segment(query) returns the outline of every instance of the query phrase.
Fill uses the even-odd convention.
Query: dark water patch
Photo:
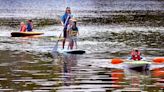
[[[114,13],[106,11],[106,14],[103,15],[100,11],[100,15],[98,16],[92,17],[86,16],[79,18],[80,20],[85,22],[87,23],[94,24],[92,23],[101,24],[119,24],[124,25],[139,26],[163,26],[163,20],[162,22],[163,18],[163,13],[155,12],[144,11],[140,12],[142,11],[136,12],[138,11],[131,12],[125,11],[127,12],[122,11],[118,11]]]
[[[164,34],[160,32],[152,32],[154,31],[144,32],[145,31],[141,32],[134,31],[132,32],[128,32],[124,31],[122,32],[118,32],[120,33],[114,32],[97,32],[94,36],[83,38],[81,39],[84,40],[97,41],[106,42],[104,41],[118,42],[122,42],[126,44],[126,45],[135,46],[143,46],[155,48],[163,48],[164,42],[163,44],[164,40]]]
[[[86,24],[86,25],[91,24],[116,24],[123,25],[140,26],[156,26],[156,27],[160,26],[164,26],[163,24],[164,24],[163,18],[164,14],[163,11],[143,11],[139,10],[133,11],[123,11],[125,10],[119,11],[90,11],[86,10],[86,11],[79,11],[77,12],[81,14],[75,17],[77,18],[79,23]],[[35,18],[21,17],[15,18],[17,17],[6,18],[1,17],[0,20],[0,25],[3,26],[10,26],[14,27],[19,25],[22,21],[26,22],[28,19],[32,19],[34,23],[35,26],[39,27],[49,25],[60,24],[60,16],[62,16],[63,15],[58,15],[51,18],[45,18],[47,17],[39,18],[41,17]],[[85,14],[83,14],[83,12],[87,13]]]
[[[73,0],[64,0],[56,1],[50,0],[52,1],[36,0],[30,0],[26,1],[20,0],[9,0],[7,1],[1,0],[0,7],[0,17],[1,17],[0,21],[0,25],[14,26],[19,24],[21,22],[19,21],[24,21],[24,19],[33,19],[38,21],[35,23],[37,26],[50,25],[54,24],[59,23],[60,17],[63,13],[64,15],[65,7],[69,5],[72,9],[73,14],[78,18],[80,22],[84,22],[86,24],[90,23],[93,24],[97,23],[100,24],[113,24],[111,23],[120,24],[140,25],[151,26],[163,26],[163,11],[164,7],[163,4],[164,2],[161,0],[121,0],[123,1],[117,0],[88,0],[90,1],[82,0],[77,0],[79,1]]]
[[[41,86],[48,86],[48,85],[52,86],[52,85],[59,85],[53,82],[55,84],[52,84],[53,83],[50,81],[48,81],[49,79],[54,78],[58,76],[57,74],[53,74],[53,71],[51,70],[58,70],[57,67],[50,66],[52,61],[53,60],[49,60],[49,62],[43,60],[46,60],[42,58],[45,57],[44,56],[43,54],[41,57],[38,55],[30,54],[22,52],[16,53],[17,52],[4,51],[0,51],[3,52],[3,56],[1,55],[0,54],[1,60],[1,64],[6,62],[10,62],[10,64],[2,66],[0,66],[1,69],[2,67],[4,71],[1,71],[0,74],[1,78],[6,78],[6,80],[1,80],[0,87],[1,85],[1,89],[6,89],[6,88],[10,89],[11,88],[15,90],[15,91],[22,90],[30,90],[35,89]],[[8,56],[10,56],[13,55],[15,56],[12,58],[7,59]],[[34,62],[35,63],[30,63],[30,62]],[[39,59],[41,58],[43,59],[41,60]],[[46,83],[47,81],[47,85],[46,85],[45,81]],[[4,58],[5,60],[5,61],[3,60]],[[48,72],[48,76],[47,74]]]
[[[0,26],[4,26],[17,27],[19,26],[21,22],[25,22],[26,23],[28,19],[29,18],[18,18],[20,19],[16,18],[0,18]],[[41,18],[43,19],[35,18],[37,19],[32,19],[34,26],[35,27],[41,27],[50,25],[59,24],[60,23],[60,19],[55,19]],[[29,19],[31,19],[30,17]]]

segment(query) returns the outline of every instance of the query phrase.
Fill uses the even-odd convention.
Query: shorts
[[[73,36],[68,38],[70,39],[68,40],[76,42],[77,40],[77,36]]]
[[[63,38],[67,38],[67,28],[64,28],[63,31]]]
[[[77,36],[74,36],[72,37],[73,41],[77,41]]]

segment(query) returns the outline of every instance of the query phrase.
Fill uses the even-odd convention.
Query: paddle
[[[114,64],[120,64],[124,62],[124,60],[119,58],[116,58],[112,59],[111,63]],[[157,57],[152,60],[152,61],[156,63],[164,63],[164,57]]]
[[[153,59],[153,62],[158,63],[164,63],[164,57],[157,57]]]
[[[53,51],[57,51],[59,41],[61,37],[62,33],[60,34],[55,46],[54,45]]]
[[[111,63],[114,64],[120,64],[124,62],[124,60],[119,58],[116,58],[112,59]]]

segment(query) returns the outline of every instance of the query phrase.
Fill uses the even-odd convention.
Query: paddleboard
[[[72,49],[63,49],[59,48],[55,51],[54,52],[62,53],[65,54],[63,53],[68,54],[84,54],[86,52],[84,50],[76,49],[70,50]]]
[[[41,32],[12,32],[11,35],[13,37],[23,37],[28,36],[41,35],[45,33]]]

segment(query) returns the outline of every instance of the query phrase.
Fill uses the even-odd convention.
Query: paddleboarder
[[[33,28],[33,25],[32,20],[28,20],[27,23],[27,30],[28,32],[32,32]]]
[[[61,21],[62,26],[64,27],[63,32],[63,39],[64,37],[63,41],[63,45],[62,46],[64,50],[65,43],[67,36],[67,27],[69,23],[69,21],[73,16],[71,13],[71,8],[69,7],[67,7],[65,11],[65,14],[62,16]]]
[[[20,25],[20,32],[26,32],[26,26],[24,22],[21,22]]]
[[[69,42],[68,49],[70,46],[70,49],[73,49],[74,45],[75,42],[76,48],[77,50],[77,35],[79,35],[79,33],[77,25],[77,20],[75,18],[71,18],[69,22],[68,29]]]

